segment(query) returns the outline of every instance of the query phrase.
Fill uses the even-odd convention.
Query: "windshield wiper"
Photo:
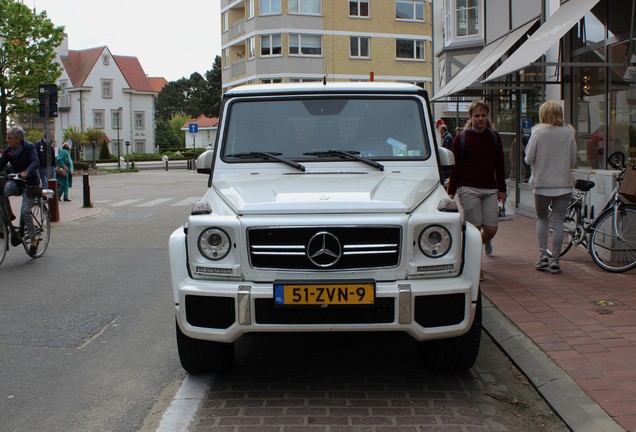
[[[307,152],[302,154],[305,155],[321,157],[332,157],[337,156],[359,161],[375,168],[381,171],[384,171],[384,166],[376,161],[360,156],[358,151],[352,151],[330,150],[323,150],[325,151],[321,151]]]
[[[252,159],[257,158],[275,160],[304,172],[306,167],[294,161],[285,158],[279,157],[282,153],[274,152],[241,152],[239,153],[225,155],[225,157],[231,158],[248,159]]]

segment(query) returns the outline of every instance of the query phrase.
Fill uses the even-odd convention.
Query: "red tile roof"
[[[108,51],[107,47],[103,46],[84,50],[68,50],[68,56],[61,57],[62,63],[71,81],[73,87],[82,87],[104,50]],[[150,82],[141,65],[136,57],[111,55],[125,79],[130,89],[137,91],[157,92]]]
[[[154,91],[159,92],[168,84],[168,82],[165,78],[161,77],[151,77],[147,78],[149,79],[151,85],[154,90]]]
[[[218,117],[212,118],[208,118],[202,114],[195,119],[191,119],[187,121],[182,127],[182,129],[189,129],[189,124],[196,123],[199,125],[199,128],[206,128],[218,127],[219,119]]]

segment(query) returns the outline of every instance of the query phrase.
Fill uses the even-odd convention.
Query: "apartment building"
[[[466,109],[472,99],[485,98],[491,105],[491,117],[504,139],[507,166],[509,170],[509,193],[521,207],[533,208],[532,193],[527,181],[531,171],[522,163],[524,139],[538,121],[538,111],[541,104],[548,99],[561,101],[567,121],[576,129],[579,154],[577,177],[599,179],[594,195],[601,204],[612,189],[616,172],[607,169],[606,156],[617,150],[622,151],[632,163],[636,162],[636,0],[433,0],[434,46],[436,60],[433,105],[436,116],[461,126],[467,114]]]
[[[366,81],[371,80],[415,83],[432,92],[433,57],[432,40],[432,0],[221,0],[222,38],[222,78],[224,90],[243,84],[258,83],[319,81]]]

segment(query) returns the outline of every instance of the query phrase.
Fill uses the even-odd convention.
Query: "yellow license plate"
[[[274,301],[276,305],[373,305],[375,297],[375,283],[367,281],[363,282],[331,283],[274,283]]]

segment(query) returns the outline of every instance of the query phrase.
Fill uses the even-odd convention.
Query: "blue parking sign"
[[[189,124],[189,133],[193,134],[197,134],[198,132],[198,124],[196,123],[193,123]]]

